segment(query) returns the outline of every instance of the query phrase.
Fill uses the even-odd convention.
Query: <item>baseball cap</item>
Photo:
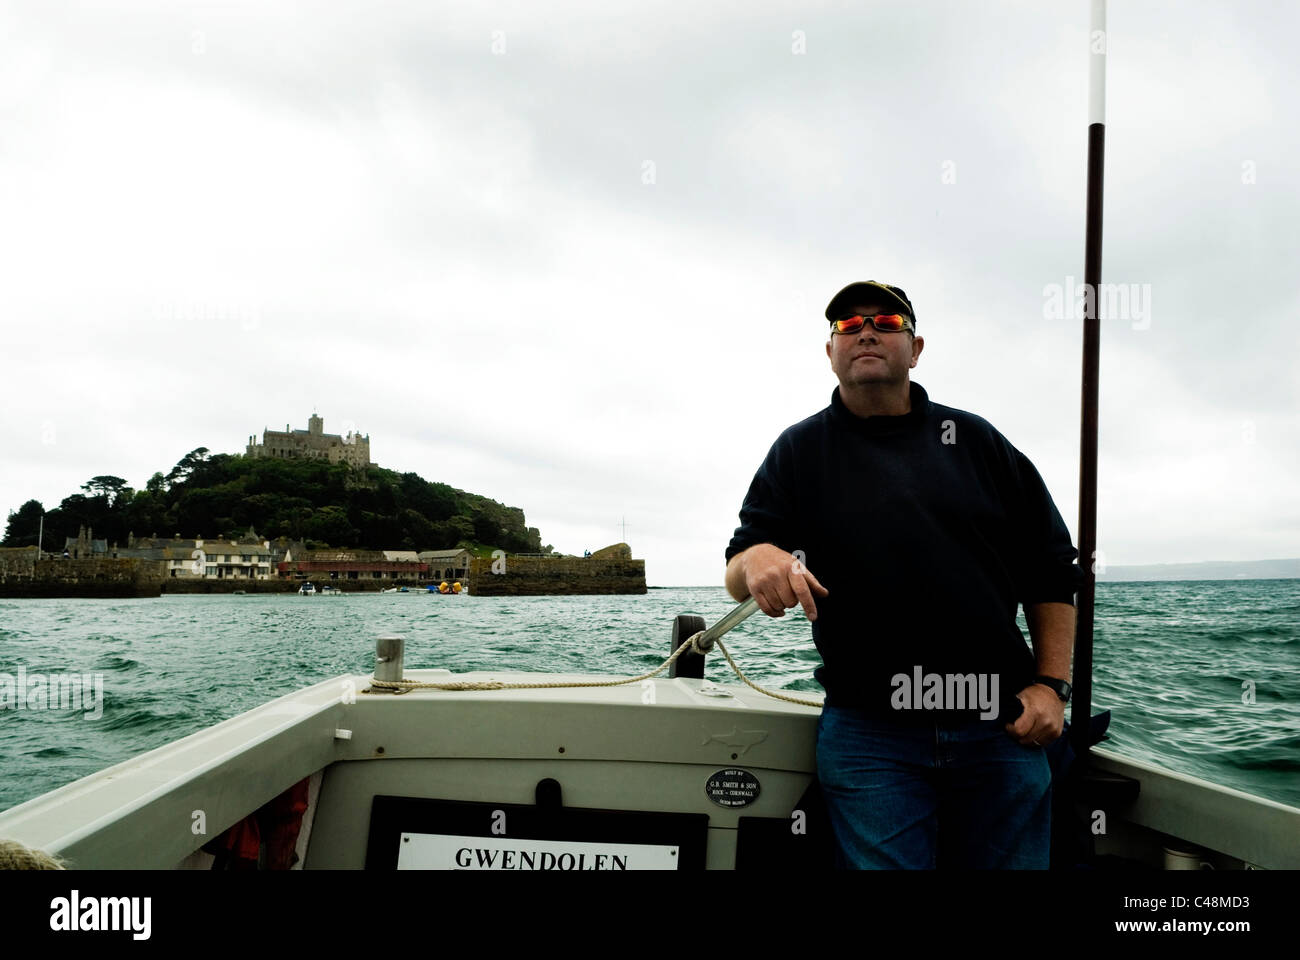
[[[837,320],[854,309],[859,301],[866,299],[872,300],[879,299],[906,313],[916,326],[916,316],[909,299],[903,290],[899,287],[875,281],[853,282],[835,295],[827,306],[825,314],[828,321]]]

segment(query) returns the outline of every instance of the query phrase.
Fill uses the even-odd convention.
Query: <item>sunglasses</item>
[[[883,332],[899,332],[904,330],[913,329],[911,321],[907,317],[896,314],[884,314],[868,317],[855,315],[832,322],[832,332],[843,334],[852,334],[862,329],[868,320],[876,330]]]

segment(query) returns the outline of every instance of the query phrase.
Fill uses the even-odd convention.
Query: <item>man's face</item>
[[[909,369],[915,366],[925,341],[908,331],[881,332],[868,322],[857,332],[850,334],[831,333],[826,349],[832,368],[844,390],[857,385],[897,383],[906,381]],[[896,308],[868,302],[859,304],[851,312],[865,316],[896,312]]]

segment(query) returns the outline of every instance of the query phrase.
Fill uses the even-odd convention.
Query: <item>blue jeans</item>
[[[818,775],[837,843],[837,866],[852,869],[1048,869],[1050,856],[1051,773],[1043,747],[1021,745],[1003,730],[1005,721],[933,722],[911,727],[852,708],[824,706],[817,728]]]

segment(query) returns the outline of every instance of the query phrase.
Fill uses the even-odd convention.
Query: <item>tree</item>
[[[9,514],[5,535],[0,544],[7,547],[19,547],[37,545],[41,518],[45,512],[43,506],[39,501],[32,499],[23,504],[17,511]]]
[[[480,543],[489,544],[498,544],[500,540],[501,528],[493,518],[483,513],[473,519],[473,527],[475,539]]]
[[[169,484],[174,484],[182,482],[192,474],[197,466],[205,461],[209,452],[207,447],[201,447],[193,450],[182,458],[172,469],[164,479]]]
[[[80,487],[93,497],[102,497],[106,498],[108,506],[116,506],[123,490],[128,489],[126,479],[110,475],[100,475],[93,478]]]
[[[313,513],[306,525],[306,536],[341,547],[346,547],[356,542],[357,532],[351,525],[345,511],[340,507],[331,505],[320,508]]]
[[[474,524],[469,518],[462,516],[457,516],[450,519],[450,524],[457,534],[459,540],[472,540],[475,532]]]
[[[73,494],[63,499],[60,504],[59,509],[72,529],[71,535],[76,535],[77,527],[82,525],[93,527],[97,525],[107,511],[106,502],[99,498],[90,498],[82,494]]]
[[[434,548],[440,538],[438,527],[422,514],[415,510],[409,508],[402,511],[400,519],[403,531],[405,535],[404,542],[408,541],[416,545],[405,549],[413,549],[417,550]]]

